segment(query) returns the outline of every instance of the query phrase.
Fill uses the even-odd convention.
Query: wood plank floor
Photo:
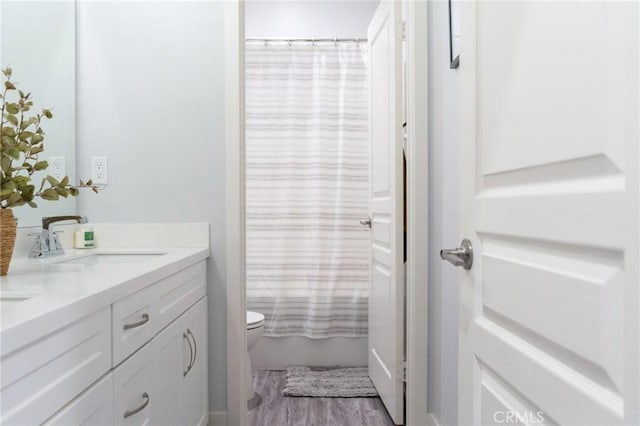
[[[311,426],[393,426],[393,422],[389,416],[379,398],[322,398],[286,397],[282,395],[286,380],[286,371],[258,370],[253,374],[254,390],[262,396],[262,401],[260,405],[249,412],[250,424],[258,426],[296,426],[300,425]]]

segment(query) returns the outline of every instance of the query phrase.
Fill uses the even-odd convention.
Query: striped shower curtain
[[[265,336],[286,336],[299,335],[313,338],[367,336],[369,264],[369,229],[358,222],[368,215],[368,85],[365,43],[343,42],[334,43],[246,42],[246,145],[247,293],[248,309],[265,313]]]

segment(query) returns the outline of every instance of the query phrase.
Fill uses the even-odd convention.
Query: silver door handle
[[[370,229],[372,226],[372,218],[370,217],[365,220],[361,220],[359,221],[361,225],[365,225],[369,227]]]
[[[473,250],[471,242],[467,239],[463,239],[461,243],[461,247],[453,249],[441,249],[440,254],[441,259],[449,262],[456,266],[460,266],[467,270],[471,269],[473,262]]]

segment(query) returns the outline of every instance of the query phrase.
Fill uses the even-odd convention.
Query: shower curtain
[[[369,264],[369,229],[358,222],[368,216],[368,90],[366,43],[347,42],[316,43],[246,42],[246,144],[247,296],[248,308],[265,314],[265,336],[286,336],[299,335],[313,338],[367,336]]]

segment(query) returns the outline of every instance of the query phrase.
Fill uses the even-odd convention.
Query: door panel
[[[181,316],[158,334],[150,344],[153,345],[153,369],[154,391],[154,422],[159,425],[169,426],[183,424],[181,416],[182,408],[179,403],[182,393],[182,386],[183,374],[189,363],[189,354],[187,344],[183,335]]]
[[[403,234],[402,229],[402,179],[398,177],[402,170],[401,41],[400,2],[381,1],[368,30],[370,85],[370,215],[372,219],[371,240],[371,280],[369,296],[369,374],[393,420],[398,424],[403,423],[404,412],[403,385],[402,378],[404,326],[404,279],[402,263]]]
[[[497,424],[509,413],[521,415],[520,423],[583,425],[640,425],[639,360],[638,186],[639,98],[639,12],[637,2],[463,2],[460,75],[461,105],[462,235],[471,239],[474,247],[473,270],[463,273],[460,312],[460,382],[459,423],[464,425]]]

